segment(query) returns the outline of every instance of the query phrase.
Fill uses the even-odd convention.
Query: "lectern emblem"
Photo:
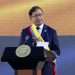
[[[30,46],[23,44],[24,45],[20,45],[16,50],[16,56],[20,57],[21,58],[29,56],[31,52],[31,50]]]

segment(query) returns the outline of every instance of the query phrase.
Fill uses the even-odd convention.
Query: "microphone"
[[[38,26],[35,28],[38,30],[41,28]]]

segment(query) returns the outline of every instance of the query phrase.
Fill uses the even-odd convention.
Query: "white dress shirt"
[[[43,28],[44,24],[42,24],[39,26],[39,30],[38,30],[41,35]]]

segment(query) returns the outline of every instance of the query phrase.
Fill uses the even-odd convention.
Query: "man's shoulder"
[[[48,25],[46,24],[44,25],[47,30],[48,28],[48,31],[52,32],[56,32],[56,30]]]
[[[44,26],[47,30],[48,28],[48,31],[52,32],[56,32],[56,30],[48,25],[46,24],[44,24]],[[30,26],[28,26],[24,28],[21,30],[26,32],[27,30],[28,32],[31,27],[32,26]]]
[[[29,30],[31,26],[28,26],[24,28],[23,27],[22,31],[29,31]]]

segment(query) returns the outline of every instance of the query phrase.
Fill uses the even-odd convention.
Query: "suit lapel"
[[[47,28],[45,24],[44,23],[43,29],[41,35],[45,41],[48,41],[47,36]]]
[[[47,28],[45,24],[44,23],[43,29],[41,34],[42,38],[46,41],[50,41],[48,39],[47,32]],[[28,33],[31,38],[27,41],[31,44],[35,42],[35,40],[33,38],[32,32],[30,30],[30,26],[28,29]]]

